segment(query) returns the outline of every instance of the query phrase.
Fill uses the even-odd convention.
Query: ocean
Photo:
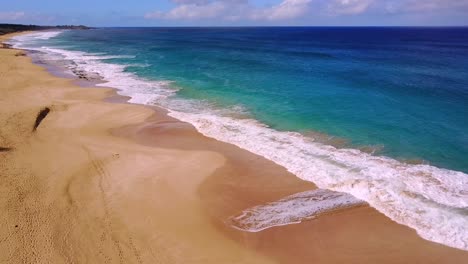
[[[68,74],[102,82],[97,85],[118,88],[120,94],[130,96],[133,103],[157,105],[169,110],[170,115],[192,124],[203,134],[238,146],[265,157],[283,166],[300,178],[315,183],[321,188],[346,193],[366,202],[395,221],[413,228],[424,238],[468,251],[468,111],[468,28],[416,28],[272,27],[255,28],[103,28],[83,30],[40,32],[14,38],[11,42],[18,47],[32,50],[36,62],[63,68]]]

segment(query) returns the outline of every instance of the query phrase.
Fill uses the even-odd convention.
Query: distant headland
[[[90,29],[92,28],[82,25],[68,25],[46,26],[32,25],[12,24],[0,24],[0,35],[17,32],[23,31],[36,30],[58,29],[79,29],[83,30]]]

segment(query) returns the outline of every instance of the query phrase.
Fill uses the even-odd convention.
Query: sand
[[[468,253],[424,240],[410,228],[397,224],[368,206],[363,206],[339,211],[297,224],[272,228],[256,233],[242,232],[224,224],[229,217],[249,207],[277,200],[294,193],[314,189],[315,185],[300,180],[281,167],[263,158],[233,146],[202,136],[190,125],[167,116],[164,110],[125,103],[112,89],[103,88],[97,89],[80,87],[70,80],[53,76],[24,56],[14,56],[20,51],[0,48],[0,211],[0,263],[356,263],[467,263]],[[45,108],[50,109],[34,131],[38,113]]]

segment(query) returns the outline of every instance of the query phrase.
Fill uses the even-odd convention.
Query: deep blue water
[[[112,63],[137,65],[125,69],[141,77],[153,80],[171,80],[178,89],[177,97],[205,100],[221,108],[239,105],[247,109],[251,116],[277,130],[302,132],[315,131],[346,139],[351,146],[384,146],[377,154],[402,159],[422,159],[436,166],[468,172],[468,28],[103,28],[89,31],[68,31],[48,41],[56,46],[64,49],[112,55],[134,55],[135,57],[106,60]]]

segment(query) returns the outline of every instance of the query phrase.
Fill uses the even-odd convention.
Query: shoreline
[[[415,229],[420,236],[428,240],[464,250],[468,249],[468,234],[466,228],[468,220],[459,209],[467,206],[465,197],[468,175],[464,173],[435,167],[430,165],[417,165],[405,163],[385,156],[371,155],[359,149],[339,148],[317,142],[314,138],[307,137],[298,133],[277,130],[243,114],[237,114],[238,108],[224,108],[197,100],[185,99],[176,95],[177,91],[171,88],[170,81],[140,77],[134,70],[126,70],[127,63],[112,63],[106,59],[133,58],[133,54],[109,54],[101,56],[96,53],[55,48],[53,39],[50,48],[38,48],[33,44],[30,48],[45,52],[44,59],[52,58],[52,65],[57,57],[60,65],[70,63],[66,68],[82,76],[94,79],[101,77],[105,82],[96,85],[118,88],[119,94],[130,96],[130,103],[157,105],[167,110],[169,115],[193,125],[201,134],[239,147],[273,161],[302,179],[316,184],[321,188],[346,193],[365,201],[382,213],[399,223]],[[60,32],[37,33],[32,39],[47,39],[56,35]],[[18,47],[27,47],[30,37],[26,37],[23,43],[19,37]],[[424,207],[429,210],[419,210]]]
[[[124,100],[112,88],[84,89],[67,80],[52,76],[27,58],[13,56],[16,50],[0,50],[7,63],[0,70],[6,81],[1,95],[7,103],[3,105],[1,123],[5,128],[0,138],[3,147],[12,147],[14,151],[0,152],[5,158],[1,164],[10,186],[2,186],[8,195],[1,196],[0,204],[7,212],[2,218],[2,223],[9,223],[0,229],[0,234],[7,239],[0,244],[0,259],[63,262],[67,260],[107,260],[117,262],[123,258],[126,262],[199,263],[241,262],[250,263],[309,263],[314,260],[320,263],[336,263],[344,260],[350,263],[397,263],[402,261],[418,263],[445,260],[451,263],[462,263],[468,253],[424,240],[408,227],[397,224],[368,206],[341,210],[299,224],[276,227],[257,233],[249,233],[236,230],[224,224],[226,218],[247,208],[277,200],[289,195],[315,188],[312,183],[304,182],[273,162],[232,145],[203,136],[191,125],[168,116],[158,108],[119,102],[108,103],[109,95],[117,101]],[[41,123],[35,134],[28,130],[38,110],[49,105],[52,111]],[[20,216],[25,218],[28,226],[17,231],[12,223],[21,220]],[[20,187],[33,179],[36,185],[26,185],[29,189],[22,191]],[[24,246],[31,246],[33,254],[19,251]],[[37,239],[30,242],[23,240],[28,233]],[[25,178],[17,180],[16,176],[24,174]],[[152,252],[160,252],[159,260]],[[13,121],[5,115],[15,116]],[[101,202],[94,201],[101,195]]]

